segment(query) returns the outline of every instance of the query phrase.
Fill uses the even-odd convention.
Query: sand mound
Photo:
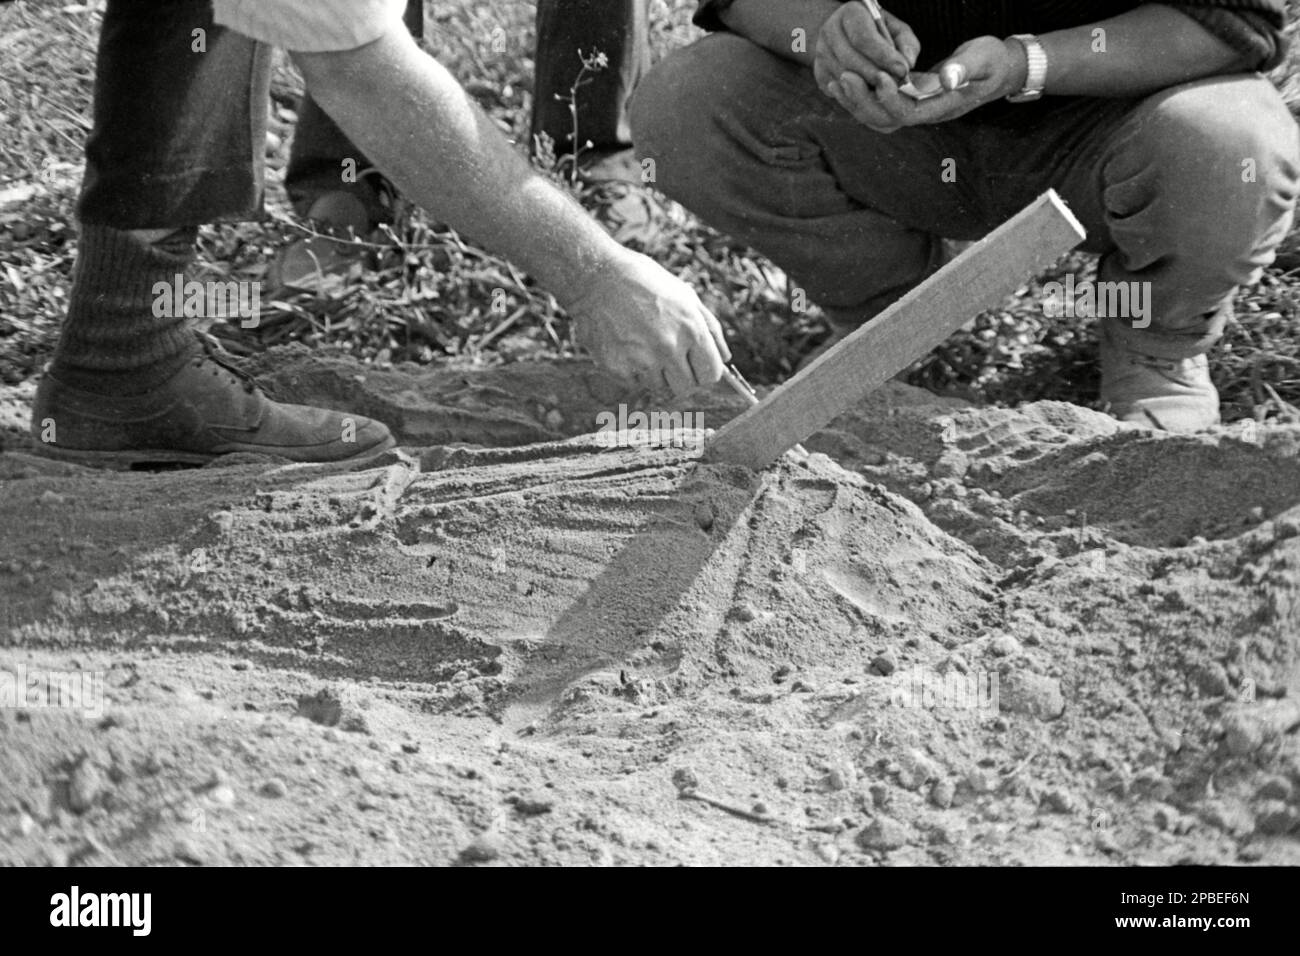
[[[0,743],[14,772],[0,782],[2,861],[309,862],[836,862],[1296,861],[1300,612],[1300,429],[1189,438],[1149,437],[1082,409],[1048,403],[1017,410],[977,409],[893,384],[808,443],[814,455],[758,474],[698,460],[693,441],[616,448],[592,433],[599,413],[639,402],[583,363],[450,372],[372,371],[287,350],[259,360],[281,396],[381,415],[398,425],[406,449],[360,467],[308,467],[248,459],[194,471],[114,475],[54,464],[17,450],[1,455],[0,669],[34,675],[33,689],[71,673],[101,675],[105,708],[43,706],[37,690],[0,714]],[[687,404],[715,428],[739,408],[717,396]],[[704,794],[744,815],[678,797],[682,780]]]

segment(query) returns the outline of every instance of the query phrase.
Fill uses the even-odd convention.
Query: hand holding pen
[[[899,91],[916,100],[922,100],[937,96],[944,92],[957,90],[966,85],[967,80],[960,66],[956,64],[950,64],[944,71],[944,75],[921,72],[910,72],[906,80],[899,87]],[[883,11],[877,0],[861,0],[869,12],[882,37],[897,50],[893,36],[886,22]],[[915,56],[909,62],[914,64]]]
[[[907,81],[911,70],[920,54],[920,42],[907,24],[881,11],[878,4],[863,1],[842,4],[824,23],[818,41],[814,65],[814,74],[820,88],[844,104],[844,96],[871,95],[883,85],[889,85],[894,90]]]
[[[814,75],[820,87],[862,124],[878,132],[890,133],[905,126],[941,123],[965,114],[997,95],[1001,84],[998,72],[1002,41],[991,37],[977,38],[964,44],[933,73],[913,72],[921,51],[919,40],[908,24],[883,10],[878,0],[844,3],[823,25],[814,62]]]

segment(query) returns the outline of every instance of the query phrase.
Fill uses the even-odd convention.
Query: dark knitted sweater
[[[1042,34],[1102,20],[1144,5],[1133,0],[884,0],[883,7],[912,26],[923,46],[922,67],[929,66],[951,53],[961,42],[982,35],[1008,36],[1017,33]],[[1186,14],[1250,58],[1252,67],[1268,70],[1279,63],[1286,51],[1282,33],[1285,19],[1284,0],[1177,0],[1165,4]],[[709,30],[724,29],[717,13],[735,0],[701,0],[695,23]]]

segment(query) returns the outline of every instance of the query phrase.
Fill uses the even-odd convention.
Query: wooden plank
[[[1054,191],[1049,191],[825,353],[764,399],[719,430],[705,452],[708,460],[734,462],[756,470],[765,468],[797,443],[802,442],[893,376],[936,347],[978,313],[1001,303],[1024,279],[1045,269],[1086,237],[1086,231]]]

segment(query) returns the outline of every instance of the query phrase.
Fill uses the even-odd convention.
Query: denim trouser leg
[[[554,140],[557,156],[573,152],[572,120],[567,103],[556,99],[559,95],[567,98],[581,68],[580,52],[588,57],[598,50],[608,56],[609,64],[578,91],[579,136],[583,143],[590,140],[596,153],[628,148],[632,143],[626,108],[630,95],[649,66],[648,26],[648,0],[537,0],[537,42],[532,135],[534,139],[544,132]]]
[[[1210,78],[1180,85],[1128,105],[1123,114],[1100,125],[1096,135],[1102,146],[1098,156],[1053,170],[1052,182],[1099,241],[1101,281],[1150,283],[1152,312],[1148,329],[1135,329],[1130,322],[1112,322],[1116,336],[1147,354],[1176,359],[1207,351],[1222,333],[1237,287],[1257,281],[1291,227],[1300,180],[1300,131],[1271,83],[1254,73]]]
[[[258,211],[261,201],[270,51],[249,39],[214,25],[207,0],[184,0],[163,4],[147,0],[110,0],[104,15],[97,57],[92,129],[86,145],[86,170],[78,210],[81,221],[122,230],[176,228],[225,219],[245,218]]]
[[[285,176],[286,191],[300,214],[305,214],[312,202],[324,192],[341,190],[355,191],[370,210],[374,219],[382,219],[383,207],[375,199],[375,184],[366,177],[353,184],[342,180],[342,161],[348,158],[355,159],[358,173],[370,167],[370,162],[314,100],[307,90],[301,98]],[[422,39],[424,31],[423,0],[408,0],[404,18],[406,25],[416,39]]]
[[[1200,80],[1139,100],[1064,99],[1033,110],[1033,123],[1016,129],[968,117],[938,126],[910,128],[886,136],[868,131],[818,91],[808,70],[772,55],[742,38],[715,35],[671,56],[647,76],[633,104],[633,125],[639,151],[655,160],[657,185],[721,230],[730,232],[769,255],[840,321],[865,320],[924,276],[931,260],[930,237],[975,238],[997,225],[1049,187],[1058,189],[1089,230],[1089,248],[1103,255],[1101,279],[1151,282],[1151,328],[1123,332],[1147,353],[1176,358],[1204,351],[1218,334],[1235,286],[1256,278],[1289,227],[1295,203],[1300,155],[1296,126],[1272,86],[1255,74]]]

